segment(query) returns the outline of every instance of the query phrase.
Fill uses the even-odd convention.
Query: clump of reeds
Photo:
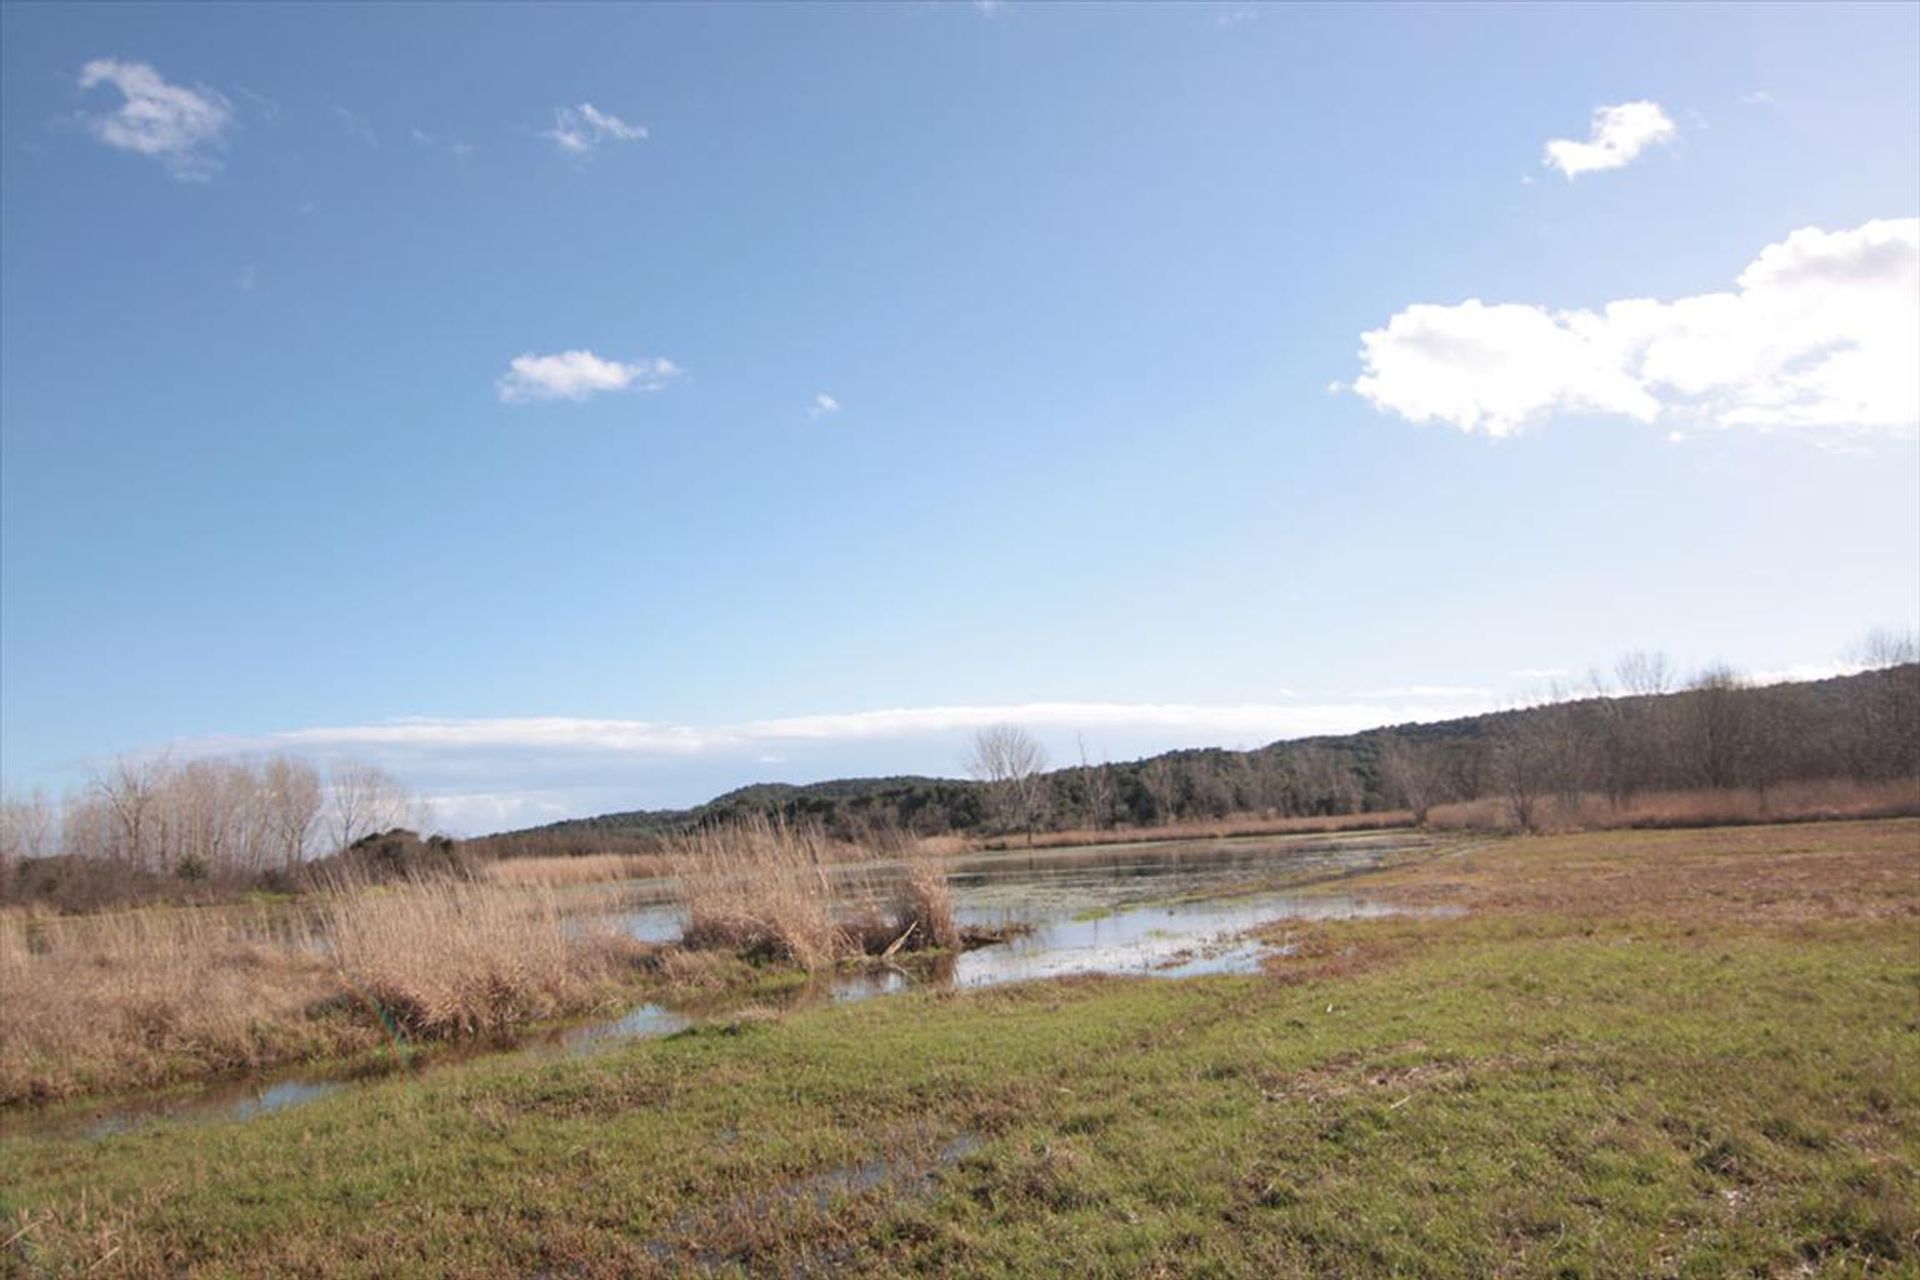
[[[437,1038],[497,1034],[514,1025],[556,1015],[590,1002],[614,957],[609,941],[564,918],[550,888],[510,889],[473,881],[441,879],[371,889],[353,885],[330,892],[322,912],[335,963],[353,998],[366,1001],[390,1024],[413,1035]]]
[[[918,937],[908,939],[918,947],[951,950],[960,947],[961,935],[955,920],[953,893],[945,873],[930,856],[918,856],[907,859],[899,889],[896,918],[910,926]]]
[[[959,938],[946,879],[931,859],[914,857],[897,873],[876,865],[840,866],[857,859],[859,851],[828,841],[817,827],[755,817],[731,824],[708,826],[672,841],[669,853],[680,897],[688,917],[682,941],[688,948],[728,950],[752,958],[792,962],[812,971],[860,955],[957,946]]]
[[[744,955],[792,961],[808,969],[823,967],[844,955],[848,944],[836,916],[825,842],[817,828],[755,818],[723,826],[706,826],[670,842],[668,856],[687,917],[682,943],[690,948],[731,950]]]

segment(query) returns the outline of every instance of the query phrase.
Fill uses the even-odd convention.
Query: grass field
[[[483,1061],[353,1091],[242,1125],[165,1126],[91,1143],[17,1140],[0,1149],[6,1267],[16,1275],[571,1275],[726,1274],[1673,1276],[1917,1275],[1920,1255],[1920,821],[1506,839],[1339,885],[1340,891],[1467,907],[1466,916],[1320,923],[1274,930],[1293,949],[1257,975],[1176,982],[1090,978],[968,993],[930,993],[721,1025],[588,1057]]]

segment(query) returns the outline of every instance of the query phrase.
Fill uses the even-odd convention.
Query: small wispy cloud
[[[1259,15],[1258,9],[1250,5],[1240,5],[1218,11],[1215,16],[1215,25],[1222,28],[1236,27],[1256,20]]]
[[[1536,681],[1568,678],[1571,673],[1569,669],[1557,667],[1519,668],[1509,673],[1511,678],[1526,681]]]
[[[816,420],[824,416],[838,413],[842,407],[838,399],[828,393],[820,392],[815,395],[809,409],[809,418]]]
[[[256,268],[251,265],[243,266],[237,274],[234,281],[235,288],[242,292],[252,292],[256,289],[258,282],[258,274]]]
[[[1601,107],[1593,113],[1589,140],[1553,139],[1546,144],[1543,163],[1562,172],[1570,180],[1584,173],[1616,169],[1628,165],[1649,146],[1670,142],[1678,136],[1676,126],[1659,104],[1646,100]]]
[[[647,138],[649,133],[646,125],[633,125],[610,113],[601,111],[588,102],[577,106],[556,108],[554,127],[541,133],[565,153],[582,156],[592,153],[603,143],[640,141]]]
[[[511,360],[507,373],[498,380],[497,392],[501,402],[512,403],[560,399],[580,402],[605,392],[660,389],[683,371],[669,359],[647,356],[628,362],[602,358],[585,349],[545,355],[526,353]]]
[[[380,144],[378,135],[370,121],[365,115],[346,107],[336,105],[333,109],[343,126],[349,134],[370,148],[378,148]]]
[[[233,107],[222,94],[203,85],[191,88],[166,81],[150,64],[109,59],[93,59],[83,66],[78,83],[82,91],[108,85],[122,94],[121,104],[113,111],[83,116],[88,131],[106,145],[156,159],[179,180],[206,180],[221,167],[216,152],[224,147],[233,121]]]
[[[478,151],[474,144],[462,141],[444,140],[433,132],[412,126],[409,130],[409,136],[417,145],[430,150],[445,150],[458,158],[465,159]]]
[[[1763,89],[1758,89],[1741,96],[1739,102],[1745,105],[1768,105],[1776,102],[1774,95]]]

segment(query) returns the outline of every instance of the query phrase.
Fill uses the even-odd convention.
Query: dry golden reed
[[[276,907],[148,908],[84,917],[52,917],[0,911],[0,1102],[164,1083],[176,1079],[370,1048],[394,1036],[443,1038],[500,1033],[518,1024],[593,1006],[643,947],[561,915],[551,890],[526,890],[448,879],[379,886],[344,884],[328,890],[311,913]]]
[[[851,957],[897,949],[949,948],[958,942],[951,893],[943,873],[931,859],[912,857],[903,865],[858,859],[859,849],[828,840],[817,827],[755,818],[706,827],[670,841],[668,854],[687,919],[682,942],[689,948],[726,950],[750,957],[789,961],[812,971]]]

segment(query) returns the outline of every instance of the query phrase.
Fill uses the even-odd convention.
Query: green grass
[[[249,1124],[166,1126],[90,1144],[23,1140],[0,1148],[10,1265],[19,1274],[322,1274],[637,1275],[697,1268],[754,1274],[1644,1276],[1920,1274],[1920,916],[1878,909],[1759,921],[1710,912],[1597,919],[1587,912],[1487,911],[1464,919],[1343,922],[1290,930],[1302,952],[1257,978],[1073,980],[986,992],[918,995],[719,1027],[580,1059],[484,1061],[369,1087]],[[1590,847],[1543,841],[1518,845],[1529,872]],[[869,1188],[821,1175],[878,1161]]]

